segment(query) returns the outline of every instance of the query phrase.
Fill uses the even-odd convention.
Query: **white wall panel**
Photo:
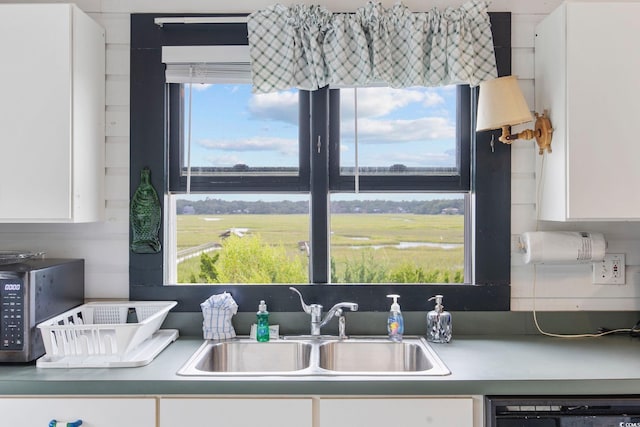
[[[512,48],[512,74],[516,76],[520,79],[534,79],[534,52],[533,48],[525,47],[527,48]],[[533,108],[533,104],[529,107]]]
[[[237,2],[231,2],[200,0],[102,0],[102,11],[110,13],[137,12],[205,12],[209,13],[218,12],[225,13],[242,12],[246,13],[275,4],[273,0],[256,0]],[[560,4],[562,0],[492,0],[489,6],[489,11],[509,11],[521,14],[548,14]],[[300,0],[290,3],[303,4],[321,4],[334,11],[353,11],[366,3],[362,0]],[[463,0],[433,0],[427,3],[421,0],[404,0],[403,4],[415,11],[425,11],[433,7],[443,8],[451,6],[456,7],[462,4]],[[382,0],[383,7],[391,7],[397,0]]]
[[[545,328],[544,317],[545,319],[544,311],[551,311],[561,312],[566,311],[636,311],[640,310],[640,299],[627,297],[621,298],[603,298],[593,299],[572,297],[573,298],[538,298],[534,299],[512,298],[511,311],[532,311],[535,309],[538,314],[539,322],[543,331],[551,333],[555,331]],[[595,332],[593,331],[584,331],[587,332]]]
[[[531,141],[520,141],[512,146],[512,173],[531,174],[531,179],[535,179],[535,165],[534,156],[537,155],[538,148],[535,142]]]
[[[541,14],[532,15],[530,14],[526,14],[512,13],[511,21],[512,23],[512,48],[530,48],[534,46],[535,26],[547,15]]]
[[[129,146],[128,141],[123,137],[111,137],[106,140],[105,166],[108,168],[112,167],[129,168]]]
[[[105,192],[107,200],[129,200],[129,176],[126,168],[109,168],[105,177]]]
[[[526,204],[524,205],[513,205],[511,209],[511,230],[512,234],[520,234],[527,231],[535,231],[536,225],[535,206],[532,204]]]
[[[108,44],[106,48],[106,75],[119,75],[128,76],[130,68],[130,45],[126,44]]]
[[[128,75],[106,75],[106,104],[109,106],[123,106],[128,107],[130,94],[130,84]]]
[[[106,44],[130,44],[130,15],[127,13],[113,13],[115,14],[104,13],[91,16],[105,28],[106,36]]]
[[[128,107],[121,107],[117,106],[115,107],[107,107],[106,116],[106,137],[129,137],[129,111]]]
[[[518,82],[527,103],[532,110],[533,111],[535,103],[535,85],[533,77],[525,79],[526,78],[519,78]],[[530,123],[528,127],[532,127],[533,123]],[[532,65],[532,63],[529,64]]]
[[[511,201],[512,205],[521,204],[530,204],[535,203],[535,180],[533,180],[531,174],[512,174],[511,197]]]
[[[105,210],[105,221],[110,222],[118,222],[123,223],[128,225],[129,217],[129,207],[128,198],[121,200],[107,200]],[[128,270],[128,261],[126,267]]]

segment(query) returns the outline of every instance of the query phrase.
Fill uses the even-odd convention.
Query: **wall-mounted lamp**
[[[535,112],[535,128],[525,130],[519,133],[511,135],[511,126],[533,121],[533,117],[515,76],[506,76],[480,83],[479,94],[476,131],[482,131],[502,128],[502,135],[498,138],[503,143],[510,144],[517,139],[525,139],[529,140],[535,138],[539,148],[539,154],[542,155],[545,149],[551,152],[551,143],[553,130],[546,111],[541,115]]]

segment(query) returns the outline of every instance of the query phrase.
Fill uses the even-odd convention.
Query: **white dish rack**
[[[35,363],[40,367],[115,367],[138,366],[148,363],[171,342],[177,338],[178,334],[175,330],[158,331],[168,313],[178,302],[173,301],[131,301],[129,302],[93,302],[84,304],[50,319],[37,325],[41,332],[46,354]]]

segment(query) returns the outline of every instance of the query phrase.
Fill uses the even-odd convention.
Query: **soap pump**
[[[402,338],[404,330],[404,326],[403,317],[397,300],[400,296],[396,294],[391,294],[386,296],[389,298],[393,298],[393,302],[391,306],[388,318],[387,327],[389,339],[393,341],[398,342],[402,341]]]
[[[269,322],[268,317],[269,315],[265,301],[261,300],[259,304],[257,315],[256,336],[256,340],[259,342],[265,342],[269,341],[270,335],[269,326]]]
[[[429,298],[428,302],[435,299],[436,303],[434,310],[428,312],[427,317],[427,331],[426,335],[427,341],[437,343],[447,343],[451,341],[452,335],[452,321],[451,314],[445,310],[442,304],[443,296],[441,295],[437,295]]]

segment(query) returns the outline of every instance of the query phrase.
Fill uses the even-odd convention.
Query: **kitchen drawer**
[[[71,422],[79,419],[83,421],[83,427],[111,427],[115,426],[156,427],[156,400],[152,398],[90,398],[70,396],[54,398],[39,396],[31,397],[12,397],[0,398],[0,413],[2,417],[1,425],[6,426],[35,427],[46,427],[54,419],[60,422]]]

